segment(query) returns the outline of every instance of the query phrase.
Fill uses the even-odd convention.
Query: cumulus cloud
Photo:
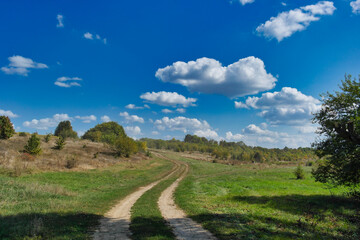
[[[104,122],[110,122],[111,120],[109,116],[105,115],[101,117],[101,121]]]
[[[158,69],[155,76],[164,82],[176,83],[186,87],[193,92],[199,92],[209,94],[220,94],[232,98],[259,93],[273,88],[277,79],[270,74],[266,72],[264,63],[261,59],[251,56],[250,56],[227,66],[223,66],[219,61],[209,58],[200,58],[195,61],[184,62],[178,61],[167,67]]]
[[[65,27],[64,26],[63,21],[63,17],[64,19],[63,15],[59,14],[57,16],[57,20],[58,22],[56,26],[56,27],[61,28]]]
[[[198,100],[195,98],[187,98],[184,96],[175,92],[169,92],[162,91],[158,92],[148,92],[141,95],[140,98],[149,102],[155,104],[163,106],[171,106],[175,107],[179,105],[186,107],[191,106],[195,106],[195,102]]]
[[[161,113],[162,112],[166,114],[173,113],[173,111],[169,109],[162,109]]]
[[[358,0],[350,2],[350,6],[352,7],[352,12],[355,14],[359,14],[360,12],[360,0]]]
[[[319,100],[311,96],[307,96],[296,89],[288,87],[284,87],[280,92],[272,92],[263,93],[261,97],[248,97],[245,103],[239,102],[235,102],[235,106],[238,108],[250,108],[259,109],[263,110],[258,114],[263,117],[267,120],[272,124],[279,124],[296,125],[303,124],[309,121],[312,117],[314,113],[320,110],[321,105]]]
[[[119,115],[125,118],[126,122],[135,122],[144,123],[144,119],[136,115],[131,115],[127,112],[121,112]]]
[[[131,136],[135,136],[143,134],[141,132],[141,128],[138,126],[128,126],[124,128],[127,134],[127,135]]]
[[[305,30],[310,24],[312,22],[320,20],[319,16],[324,15],[332,15],[336,9],[334,6],[333,2],[327,1],[319,1],[318,3],[313,5],[309,5],[292,10],[279,13],[276,17],[272,17],[267,21],[263,24],[259,25],[256,29],[258,33],[270,39],[275,38],[280,42],[285,38],[289,37],[296,32]]]
[[[8,66],[5,66],[0,69],[6,74],[15,74],[20,75],[27,76],[30,71],[30,69],[44,69],[49,67],[47,65],[42,63],[38,63],[29,58],[26,58],[18,55],[14,55],[14,56],[8,58],[9,62]]]
[[[241,134],[234,134],[230,131],[229,131],[227,132],[226,133],[226,139],[229,141],[233,141],[238,142],[243,140],[244,136]]]
[[[96,116],[92,115],[88,116],[75,116],[75,118],[80,120],[84,123],[90,123],[91,121],[95,121],[97,120]]]
[[[91,40],[98,40],[105,44],[107,44],[107,40],[106,38],[102,38],[99,34],[93,34],[89,32],[85,32],[87,33],[84,33],[83,37],[86,39]]]
[[[160,133],[157,131],[152,131],[152,135],[158,135]]]
[[[67,120],[71,120],[72,118],[67,115],[69,114],[56,114],[51,118],[47,118],[36,120],[38,119],[34,119],[31,121],[25,121],[23,124],[23,126],[40,130],[47,130],[50,128],[57,126],[59,122]]]
[[[55,82],[54,84],[60,87],[62,87],[69,88],[73,86],[78,86],[78,87],[82,86],[78,83],[78,81],[82,81],[82,79],[78,77],[68,77],[62,76],[64,77],[59,77]]]
[[[204,137],[209,139],[218,140],[219,138],[219,137],[216,131],[209,129],[205,129],[207,130],[198,130],[194,132],[194,134],[200,137]]]
[[[125,108],[130,109],[135,109],[133,110],[142,109],[146,109],[144,108],[150,109],[150,106],[146,104],[143,105],[145,106],[137,106],[134,104],[129,104],[125,106]]]
[[[12,111],[8,110],[4,110],[0,109],[0,116],[6,116],[10,118],[14,118],[18,117],[18,115],[13,113]]]
[[[180,113],[185,113],[186,111],[186,109],[182,108],[177,108],[176,111]]]

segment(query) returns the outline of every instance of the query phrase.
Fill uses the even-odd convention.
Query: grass
[[[172,231],[170,226],[166,222],[163,218],[157,204],[159,198],[162,192],[174,182],[179,176],[181,171],[179,171],[167,179],[161,182],[150,190],[145,193],[135,204],[132,208],[132,212],[130,229],[132,233],[132,239],[137,240],[172,240],[176,238]]]
[[[189,175],[180,184],[175,194],[177,204],[191,217],[213,233],[220,239],[360,239],[360,203],[343,197],[344,189],[333,189],[332,193],[321,184],[315,182],[310,176],[311,167],[304,167],[306,179],[297,181],[294,174],[295,167],[287,167],[256,165],[230,166],[183,158],[175,154],[168,153],[169,157],[187,162],[191,165]]]
[[[120,199],[126,196],[140,186],[148,184],[162,176],[172,168],[172,162],[154,158],[149,160],[137,161],[136,163],[122,162],[113,166],[101,169],[65,172],[44,172],[16,177],[0,174],[0,239],[89,239],[91,234],[90,230],[94,228],[103,214]]]

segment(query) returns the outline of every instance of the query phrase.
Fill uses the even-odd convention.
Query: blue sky
[[[135,138],[148,137],[165,139],[174,137],[181,139],[188,133],[213,138],[217,140],[242,141],[250,145],[258,145],[266,147],[290,147],[309,146],[314,139],[316,126],[311,125],[311,114],[320,108],[319,93],[336,90],[345,73],[357,76],[360,72],[360,1],[339,1],[211,0],[182,1],[174,0],[152,1],[67,1],[0,1],[0,29],[2,33],[0,57],[0,78],[2,89],[0,96],[0,114],[9,116],[18,131],[46,133],[53,131],[59,121],[69,119],[80,134],[98,123],[111,120],[116,121],[123,125],[129,135]]]

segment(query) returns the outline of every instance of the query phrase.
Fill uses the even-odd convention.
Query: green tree
[[[313,144],[316,150],[317,155],[322,158],[317,168],[313,170],[313,175],[317,181],[325,183],[331,183],[336,185],[357,186],[360,182],[360,93],[360,80],[352,79],[350,75],[346,75],[340,87],[341,91],[338,91],[333,94],[328,92],[322,95],[322,107],[320,111],[316,113],[313,121],[321,126],[319,132],[322,138]]]
[[[305,179],[305,173],[303,169],[300,164],[299,164],[297,168],[295,169],[294,174],[296,177],[296,179],[300,180]]]
[[[99,124],[93,128],[89,129],[82,137],[82,139],[86,139],[97,142],[103,142],[111,144],[115,144],[114,143],[118,137],[126,137],[125,131],[124,130],[122,126],[115,122],[109,122],[105,123]]]
[[[78,138],[78,136],[76,132],[73,129],[70,121],[63,121],[59,123],[55,131],[54,135],[60,137],[60,136],[65,139],[68,138]]]
[[[56,144],[54,148],[58,150],[62,150],[64,147],[66,143],[65,144],[65,139],[61,136],[60,136],[55,143]]]
[[[40,144],[41,144],[40,139],[37,134],[38,133],[33,133],[29,139],[27,143],[24,147],[24,151],[32,155],[38,155],[40,154],[42,150]]]
[[[15,131],[13,125],[10,120],[9,117],[5,116],[0,116],[0,139],[8,139],[14,135]]]
[[[131,138],[127,137],[118,137],[114,143],[114,146],[117,153],[120,156],[130,157],[131,154],[138,152],[138,146],[136,142]]]

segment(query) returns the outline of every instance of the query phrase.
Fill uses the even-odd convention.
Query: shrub
[[[19,132],[19,136],[24,137],[28,136],[27,135],[27,133],[25,132]]]
[[[300,166],[302,165],[297,165],[299,166],[295,169],[294,174],[296,178],[296,179],[301,180],[301,179],[305,179],[305,173],[302,167]]]
[[[73,157],[72,157],[68,159],[67,159],[65,167],[69,169],[75,168],[78,164],[78,161],[74,155]]]
[[[27,143],[28,144],[24,146],[24,151],[32,155],[36,155],[40,154],[42,150],[41,151],[40,143],[40,139],[37,135],[37,133],[33,133],[29,139]]]
[[[146,152],[146,156],[148,157],[152,157],[152,153],[148,150]]]
[[[71,122],[69,121],[63,121],[59,123],[55,131],[54,135],[60,137],[60,136],[65,139],[68,138],[78,138],[77,133],[72,129]]]
[[[52,134],[48,134],[44,137],[44,141],[47,143],[50,141]]]
[[[65,144],[65,140],[61,135],[56,142],[56,144],[54,148],[58,150],[62,150],[64,147],[66,143]]]
[[[93,128],[89,129],[82,137],[82,139],[87,139],[96,142],[103,142],[111,144],[114,144],[118,137],[126,137],[125,131],[124,130],[122,126],[115,122],[108,122],[106,123],[98,124]]]
[[[93,157],[95,160],[98,156],[99,152],[95,153],[94,153]]]
[[[10,120],[9,117],[5,116],[0,116],[0,139],[8,139],[14,135],[15,131],[13,125]]]
[[[114,147],[117,153],[117,155],[121,156],[130,157],[131,154],[138,152],[138,146],[135,141],[131,138],[127,137],[118,137],[114,144]]]

